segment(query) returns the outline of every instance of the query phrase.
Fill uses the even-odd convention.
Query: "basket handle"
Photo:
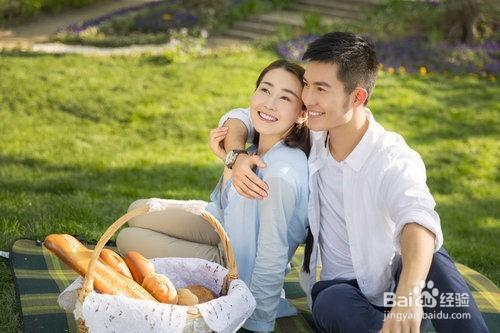
[[[148,213],[151,209],[149,205],[146,205],[135,209],[125,214],[108,227],[108,228],[101,237],[94,249],[83,284],[82,288],[78,294],[79,301],[83,303],[86,296],[92,292],[93,288],[93,283],[96,266],[97,261],[105,245],[117,230],[132,218]],[[224,296],[226,294],[231,281],[238,278],[238,272],[233,250],[229,238],[221,225],[213,215],[205,211],[200,214],[208,223],[214,227],[220,238],[227,258],[227,267],[229,271],[225,278],[221,292]]]
[[[215,230],[219,236],[226,256],[228,273],[225,277],[221,291],[221,295],[226,295],[231,281],[238,279],[239,275],[235,258],[234,250],[233,249],[229,237],[220,223],[212,214],[206,211],[202,211],[201,215]]]
[[[128,221],[133,218],[149,212],[150,207],[147,205],[135,209],[127,213],[121,217],[112,224],[108,228],[101,237],[98,242],[94,249],[88,268],[86,275],[85,274],[82,290],[78,293],[79,301],[83,302],[85,298],[93,289],[93,282],[96,266],[96,264],[101,252],[108,241],[117,230]]]

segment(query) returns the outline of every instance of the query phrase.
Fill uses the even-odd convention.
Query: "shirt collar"
[[[347,157],[345,161],[348,165],[356,171],[360,170],[373,150],[378,139],[380,135],[382,127],[376,122],[371,112],[367,108],[367,118],[369,122],[368,128],[360,141],[351,153]]]
[[[366,107],[367,117],[369,124],[367,130],[358,144],[345,160],[346,164],[356,171],[360,170],[373,150],[378,139],[383,131],[383,127],[377,123],[370,110]],[[317,167],[319,169],[329,153],[327,131],[320,133],[315,141],[318,146],[317,156],[319,161]]]

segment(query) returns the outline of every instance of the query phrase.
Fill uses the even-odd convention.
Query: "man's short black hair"
[[[367,104],[369,97],[373,91],[377,77],[378,63],[376,53],[373,46],[369,41],[362,37],[348,32],[331,32],[320,37],[309,45],[302,59],[305,61],[312,61],[324,63],[335,63],[338,68],[338,78],[344,85],[345,90],[347,94],[352,93],[356,87],[360,86],[367,90],[368,96],[365,105]]]

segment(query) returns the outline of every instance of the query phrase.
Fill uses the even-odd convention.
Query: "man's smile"
[[[308,116],[311,117],[317,117],[321,116],[325,114],[325,112],[311,111],[308,110]]]

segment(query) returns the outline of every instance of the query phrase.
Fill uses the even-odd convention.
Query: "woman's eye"
[[[291,99],[285,96],[282,96],[281,98],[286,101],[291,101]]]
[[[269,93],[269,90],[266,88],[261,88],[261,92],[262,91],[266,93]]]

